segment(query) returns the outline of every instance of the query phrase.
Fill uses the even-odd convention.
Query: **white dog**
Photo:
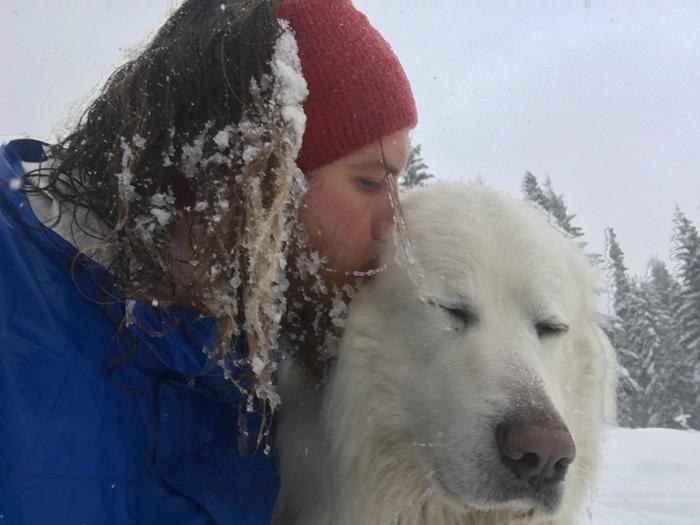
[[[443,183],[409,193],[402,205],[416,261],[408,265],[395,263],[395,244],[386,239],[381,250],[387,269],[369,280],[353,302],[337,361],[325,386],[311,384],[300,369],[289,364],[281,375],[282,408],[277,439],[282,483],[273,522],[280,525],[320,525],[575,524],[590,493],[597,466],[603,418],[611,413],[614,356],[598,324],[595,274],[580,251],[526,204],[482,187]]]

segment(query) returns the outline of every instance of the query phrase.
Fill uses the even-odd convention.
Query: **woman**
[[[298,354],[313,374],[322,366],[324,343],[341,320],[344,300],[372,264],[372,243],[393,224],[392,187],[407,158],[407,134],[417,121],[409,82],[389,46],[348,0],[185,1],[138,56],[117,70],[68,136],[52,147],[33,141],[14,141],[0,150],[0,392],[0,495],[0,512],[9,523],[166,523],[211,524],[268,523],[277,488],[277,474],[269,449],[270,416],[279,402],[273,384],[280,349]]]

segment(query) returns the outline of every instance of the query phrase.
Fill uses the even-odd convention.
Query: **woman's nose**
[[[374,239],[378,239],[391,230],[394,222],[395,211],[390,198],[389,192],[388,188],[386,195],[378,205],[372,223],[372,235]]]

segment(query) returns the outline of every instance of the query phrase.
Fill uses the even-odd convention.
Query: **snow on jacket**
[[[207,358],[202,349],[214,344],[218,335],[214,321],[178,308],[165,313],[137,301],[132,317],[137,321],[118,337],[117,322],[125,316],[122,303],[98,304],[104,298],[98,283],[108,276],[104,268],[82,255],[71,277],[70,264],[78,250],[57,233],[40,225],[24,193],[17,190],[16,178],[22,174],[22,162],[46,161],[41,142],[21,139],[0,147],[0,523],[30,525],[103,525],[120,524],[255,525],[268,523],[279,483],[273,459],[261,452],[238,455],[238,393],[224,378],[221,369]],[[138,352],[132,357],[124,356],[131,346],[130,337],[138,341]]]

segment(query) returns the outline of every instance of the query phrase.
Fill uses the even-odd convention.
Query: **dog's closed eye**
[[[473,308],[466,304],[445,304],[438,302],[430,302],[449,314],[454,319],[462,323],[466,326],[474,325],[478,319],[477,315]]]
[[[569,326],[565,323],[557,321],[543,321],[535,323],[535,327],[537,334],[539,338],[552,337],[560,336],[564,334],[569,331]]]

